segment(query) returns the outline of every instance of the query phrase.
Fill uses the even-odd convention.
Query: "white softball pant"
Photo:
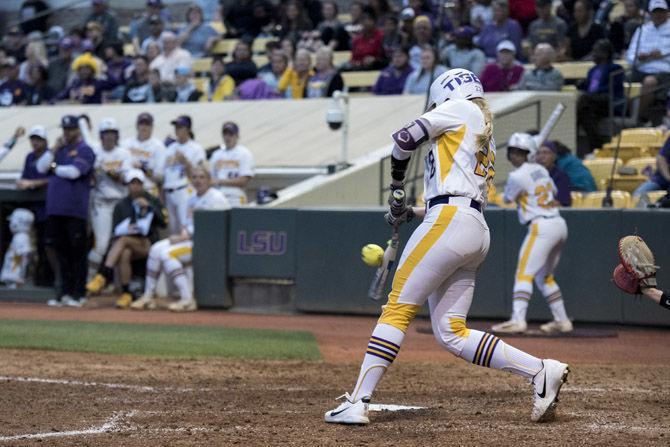
[[[171,235],[180,233],[186,224],[187,216],[187,209],[190,185],[179,189],[173,190],[165,193],[167,212],[168,210],[168,218],[169,232]]]

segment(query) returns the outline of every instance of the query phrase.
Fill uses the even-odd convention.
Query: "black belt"
[[[428,209],[429,209],[437,205],[444,204],[449,204],[450,198],[455,197],[460,197],[462,196],[446,195],[442,195],[432,198],[428,203]],[[469,206],[477,211],[481,212],[481,204],[476,201],[471,199]]]
[[[186,188],[189,185],[182,185],[182,186],[175,188],[164,188],[165,192],[170,193]]]
[[[528,226],[530,225],[535,221],[541,219],[551,219],[557,217],[555,216],[538,216],[529,221],[524,225]]]

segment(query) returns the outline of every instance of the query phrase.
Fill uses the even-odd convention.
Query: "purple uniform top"
[[[74,165],[82,174],[74,180],[63,178],[51,173],[47,190],[46,211],[48,216],[67,216],[80,218],[86,220],[88,215],[89,197],[91,182],[90,176],[95,160],[95,155],[92,149],[84,142],[80,142],[66,146],[57,151],[54,158],[54,162],[59,165]]]
[[[36,165],[38,158],[36,157],[34,152],[30,152],[26,157],[21,177],[23,179],[33,180],[40,179],[44,179],[49,177],[49,175],[41,173],[37,170]],[[37,203],[31,204],[29,208],[33,211],[37,222],[42,222],[46,220],[45,202],[38,202]]]

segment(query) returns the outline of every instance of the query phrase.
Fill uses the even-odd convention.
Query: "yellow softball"
[[[382,263],[384,253],[384,249],[378,245],[374,244],[368,244],[361,248],[361,258],[364,263],[369,266],[374,267],[379,267]]]

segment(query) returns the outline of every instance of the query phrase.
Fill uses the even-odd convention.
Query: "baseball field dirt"
[[[38,305],[0,304],[0,319],[41,320],[79,320],[97,322],[147,323],[302,330],[312,332],[316,338],[323,361],[154,358],[35,350],[0,349],[0,445],[21,446],[339,446],[352,445],[455,446],[505,445],[522,446],[670,446],[670,329],[617,328],[617,338],[561,339],[510,338],[511,344],[540,356],[556,358],[571,363],[572,374],[562,391],[556,422],[546,424],[530,423],[529,416],[532,397],[530,383],[510,374],[470,365],[443,351],[425,330],[430,324],[424,320],[414,321],[398,358],[380,384],[373,403],[423,407],[415,410],[371,412],[371,424],[360,428],[324,424],[323,412],[338,405],[334,398],[352,388],[375,318],[307,315],[291,316],[261,316],[209,311],[180,315],[163,312],[126,312],[103,307],[88,309],[53,309]],[[486,327],[488,322],[472,322],[471,327]]]

